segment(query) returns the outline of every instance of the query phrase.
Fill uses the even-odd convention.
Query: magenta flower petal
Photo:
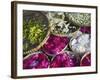
[[[67,37],[56,36],[54,35],[50,35],[48,40],[47,41],[43,46],[43,51],[44,51],[49,55],[54,56],[64,49],[68,44],[69,42],[69,38]]]
[[[31,55],[27,57],[23,60],[23,69],[33,69],[34,68],[36,69],[39,68],[37,69],[42,68],[48,68],[49,64],[49,61],[47,57],[44,53],[40,52],[39,53],[35,53],[34,55],[34,53]]]
[[[81,60],[80,65],[81,66],[91,66],[91,53],[87,52],[88,53],[85,53]]]
[[[80,29],[81,32],[90,34],[91,32],[91,27],[87,26],[82,26]]]
[[[51,68],[64,67],[71,67],[75,66],[74,59],[71,58],[71,55],[67,54],[67,52],[63,52],[55,56],[50,65]]]

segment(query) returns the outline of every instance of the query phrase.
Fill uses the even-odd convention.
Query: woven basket
[[[26,52],[24,52],[24,55],[28,55],[31,54],[31,53],[36,51],[40,49],[48,39],[50,34],[50,27],[49,27],[46,37],[44,39],[37,47],[30,50]]]
[[[39,11],[25,11],[24,17],[30,16],[33,17],[35,13],[36,15],[38,13],[42,15],[43,19],[47,21],[48,26],[46,27],[48,27],[46,36],[45,37],[41,43],[38,43],[40,44],[35,47],[30,49],[30,50],[23,52],[23,56],[28,56],[26,55],[30,54],[35,51],[39,50],[47,40],[49,36],[51,30],[50,30],[48,18],[41,12]],[[45,23],[46,23],[46,22],[45,21]]]

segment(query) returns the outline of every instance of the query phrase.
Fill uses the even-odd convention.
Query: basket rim
[[[85,52],[80,61],[80,65],[82,65],[82,61],[87,55],[91,55],[91,52],[87,51],[89,52]]]

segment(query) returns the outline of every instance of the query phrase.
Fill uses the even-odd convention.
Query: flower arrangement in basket
[[[23,27],[23,37],[24,35],[23,44],[23,50],[24,54],[23,67],[24,69],[41,68],[49,68],[66,67],[85,66],[90,66],[91,60],[90,56],[91,54],[90,50],[91,51],[90,47],[91,37],[90,32],[91,34],[91,28],[90,23],[91,25],[90,16],[88,13],[79,13],[61,12],[50,12],[30,11],[26,12],[28,11],[24,12],[24,16],[23,20],[25,20]],[[89,54],[89,55],[87,54],[88,52]]]

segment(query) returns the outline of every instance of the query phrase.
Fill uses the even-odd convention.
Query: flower
[[[84,53],[88,51],[90,51],[90,43],[91,41],[90,34],[82,34],[82,35],[74,37],[75,38],[71,38],[70,43],[69,43],[72,50],[77,53]]]
[[[66,52],[61,52],[61,53],[56,55],[53,59],[50,64],[50,68],[64,67],[71,67],[76,66],[76,62],[75,64],[76,60],[77,59],[73,59],[76,57],[70,57],[73,55],[71,55]]]
[[[39,69],[44,68],[48,68],[49,64],[49,61],[47,56],[42,52],[33,52],[35,53],[31,53],[33,54],[27,57],[27,55],[25,59],[24,57],[23,64],[23,69],[37,69],[41,68]]]
[[[80,62],[80,66],[90,66],[91,64],[91,53],[90,52],[86,52],[82,58]]]
[[[52,34],[49,36],[49,38],[45,44],[44,43],[42,50],[43,48],[43,51],[47,53],[49,55],[54,56],[64,49],[68,44],[69,40],[69,38],[65,37],[56,36]]]

